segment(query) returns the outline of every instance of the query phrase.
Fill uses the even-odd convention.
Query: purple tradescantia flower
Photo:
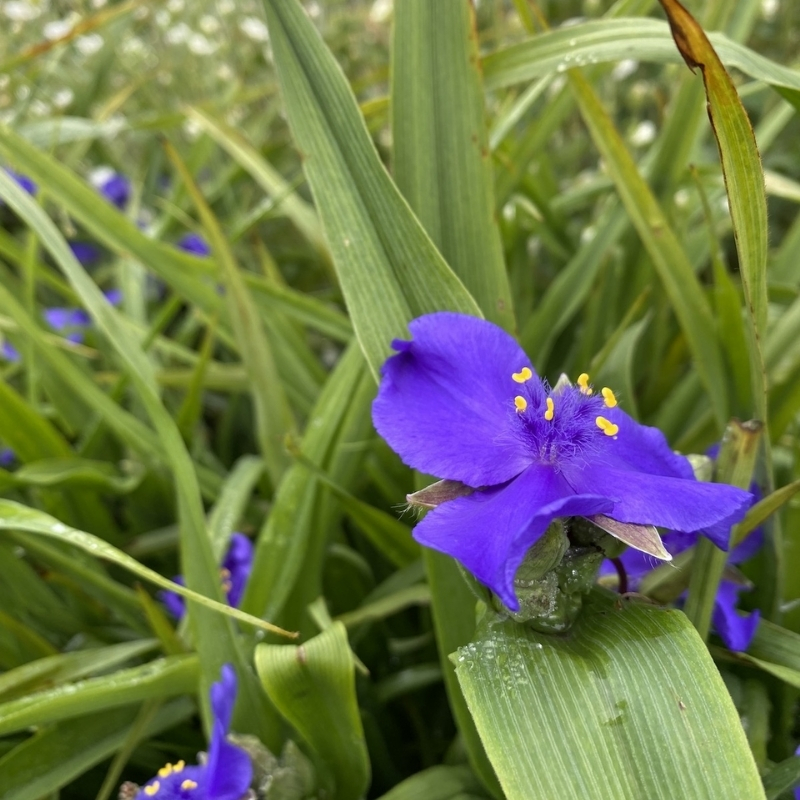
[[[223,587],[225,591],[228,604],[234,607],[238,607],[251,571],[253,556],[253,549],[251,541],[243,534],[235,532],[231,536],[229,546],[220,571]],[[162,601],[170,614],[180,620],[186,612],[185,601],[181,596],[173,592],[164,591],[159,594]],[[180,585],[185,585],[183,577],[179,575],[172,580]]]
[[[23,189],[29,194],[34,195],[37,193],[38,188],[35,182],[25,175],[18,173],[8,168],[5,168],[5,172]]]
[[[0,345],[0,358],[7,361],[15,363],[21,361],[21,355],[17,349],[9,342],[4,340]]]
[[[128,178],[118,173],[112,173],[100,182],[97,187],[101,194],[111,203],[121,210],[125,208],[130,197],[131,185]]]
[[[210,255],[211,251],[210,247],[204,238],[198,234],[193,232],[189,232],[181,237],[177,243],[178,248],[188,253],[203,257]]]
[[[712,625],[730,651],[743,652],[748,648],[756,632],[760,619],[760,613],[757,609],[745,617],[737,611],[739,593],[749,591],[752,587],[737,580],[723,577],[718,588],[712,615]],[[629,549],[616,559],[624,571],[628,591],[637,591],[644,577],[659,565],[658,561],[647,554]],[[747,561],[757,553],[764,541],[764,530],[758,527],[728,553],[727,564],[734,566]],[[697,544],[700,533],[665,533],[664,544],[671,555],[675,556]],[[605,560],[600,569],[600,577],[617,575],[617,568],[611,560]],[[760,498],[760,491],[756,483],[750,486],[754,503]]]
[[[0,467],[5,468],[12,466],[16,459],[16,455],[13,449],[6,447],[0,447]]]
[[[212,685],[210,692],[213,720],[213,726],[206,764],[195,766],[186,766],[183,761],[166,765],[136,793],[135,800],[236,800],[241,800],[248,794],[253,774],[253,767],[249,755],[241,748],[228,741],[227,736],[235,703],[237,688],[236,674],[231,665],[222,666],[220,681]]]
[[[605,515],[617,521],[687,531],[701,531],[723,548],[731,525],[741,519],[750,503],[751,494],[730,486],[698,482],[687,459],[673,452],[659,430],[638,424],[620,409],[610,389],[595,395],[584,374],[576,386],[559,384],[551,390],[535,373],[517,341],[494,324],[465,315],[443,312],[422,316],[409,324],[412,341],[396,340],[392,345],[397,352],[383,367],[380,388],[372,409],[376,430],[409,466],[441,478],[459,481],[479,491],[439,505],[413,529],[417,542],[455,557],[513,611],[520,609],[513,587],[514,576],[529,548],[539,539],[551,521],[559,517]]]
[[[68,243],[73,254],[80,263],[84,266],[90,266],[99,260],[101,253],[98,247],[88,242],[73,241]]]
[[[85,331],[91,324],[91,318],[87,311],[79,308],[51,307],[43,310],[42,315],[45,321],[55,330],[64,334],[66,339],[77,344],[83,342]],[[117,289],[112,289],[104,293],[106,300],[114,306],[119,305],[122,299],[122,292]]]

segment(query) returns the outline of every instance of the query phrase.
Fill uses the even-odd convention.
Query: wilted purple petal
[[[747,588],[724,579],[719,586],[712,615],[712,623],[714,628],[729,649],[736,652],[743,652],[748,648],[754,636],[760,620],[760,613],[757,609],[747,616],[743,616],[737,611],[738,597],[739,593]]]
[[[203,237],[198,234],[193,232],[189,232],[182,236],[177,243],[177,247],[182,250],[189,253],[200,256],[208,256],[211,252],[211,248]]]
[[[373,405],[373,420],[379,433],[409,466],[442,478],[461,481],[473,487],[489,486],[507,481],[525,469],[534,460],[514,433],[514,397],[520,389],[511,376],[529,365],[529,360],[512,337],[491,323],[463,315],[444,312],[420,317],[409,324],[412,341],[395,341],[392,346],[399,352],[385,363],[378,395]]]
[[[507,484],[444,503],[429,513],[414,529],[414,538],[421,544],[454,556],[479,580],[493,590],[508,608],[515,611],[520,607],[513,588],[514,577],[527,551],[555,518],[574,515],[585,516],[608,512],[612,505],[607,498],[589,493],[578,496],[554,470],[535,464]]]

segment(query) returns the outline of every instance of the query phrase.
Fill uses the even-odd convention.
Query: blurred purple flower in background
[[[373,411],[375,428],[407,465],[440,478],[461,482],[477,491],[439,505],[414,528],[414,538],[422,544],[455,557],[513,611],[520,609],[513,587],[514,576],[529,549],[556,517],[605,515],[621,522],[701,532],[725,548],[729,526],[743,518],[752,495],[734,487],[697,481],[688,460],[672,451],[661,431],[638,424],[618,407],[612,390],[605,388],[596,395],[584,373],[576,386],[560,382],[553,390],[535,374],[524,351],[510,335],[490,322],[460,314],[444,312],[422,316],[409,324],[412,340],[396,340],[391,344],[398,353],[386,361]]]
[[[226,664],[222,668],[220,681],[212,684],[210,692],[213,724],[207,757],[202,765],[188,766],[182,761],[166,765],[138,791],[134,800],[189,800],[240,800],[247,795],[253,777],[253,766],[249,755],[242,749],[227,740],[237,692],[237,677],[232,665]]]
[[[77,344],[83,342],[86,329],[91,325],[92,321],[88,312],[80,308],[58,307],[50,307],[43,310],[42,315],[45,321],[55,330],[63,334],[67,340]],[[117,289],[112,289],[104,293],[106,300],[114,306],[118,306],[122,299],[122,292]]]
[[[210,247],[202,236],[193,232],[189,232],[181,237],[177,243],[177,247],[184,251],[201,257],[210,255],[211,251]]]
[[[221,568],[221,577],[228,604],[234,607],[238,606],[251,571],[253,556],[253,549],[251,541],[242,533],[234,532],[231,536],[229,546]],[[185,600],[178,594],[168,591],[162,591],[159,596],[167,609],[175,618],[180,619],[186,614]],[[185,585],[182,575],[174,576],[173,581],[181,585]]]
[[[6,447],[0,447],[0,467],[6,468],[12,465],[16,459],[16,455],[13,449]]]
[[[729,574],[720,581],[712,614],[712,625],[730,651],[742,652],[748,648],[756,632],[760,619],[760,613],[757,609],[745,617],[737,609],[740,593],[751,590],[752,586]],[[662,563],[644,553],[630,549],[616,559],[624,571],[628,591],[638,591],[643,578]],[[764,544],[764,530],[758,527],[728,553],[727,564],[733,566],[743,563],[753,557]],[[673,557],[697,544],[701,532],[688,533],[666,532],[663,539],[665,547]],[[600,578],[608,578],[619,574],[614,562],[605,559],[600,569]],[[760,499],[762,493],[754,482],[750,487],[754,503]],[[720,447],[716,446],[708,451],[709,455],[716,455]]]
[[[35,182],[26,176],[20,173],[18,173],[9,168],[5,168],[6,173],[22,188],[31,195],[36,195],[38,187]]]
[[[17,349],[8,341],[4,340],[0,345],[0,358],[10,362],[18,363],[21,359],[21,355]]]
[[[102,177],[97,184],[98,191],[110,202],[122,211],[126,207],[130,197],[131,187],[130,179],[121,174],[113,172],[106,177]]]
[[[72,241],[68,243],[73,254],[80,263],[84,266],[90,266],[95,263],[100,259],[101,253],[100,248],[90,242],[76,241]]]

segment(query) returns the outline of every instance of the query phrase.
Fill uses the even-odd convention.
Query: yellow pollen
[[[154,796],[158,792],[160,788],[160,782],[156,781],[149,785],[144,787],[144,791],[146,795],[150,796]]]
[[[598,416],[596,419],[596,424],[606,436],[616,436],[619,431],[619,427],[604,417]]]
[[[515,382],[519,383],[523,383],[527,381],[532,378],[533,374],[531,369],[527,367],[523,367],[518,373],[512,373],[512,378]]]
[[[180,772],[184,769],[185,765],[185,761],[184,760],[180,760],[173,766],[173,770],[176,774]]]
[[[521,396],[516,396],[514,399],[515,406],[518,413],[521,413],[525,411],[528,405],[526,400]]]
[[[583,373],[577,378],[577,383],[580,389],[581,393],[587,395],[591,395],[593,391],[588,384],[589,380],[589,376],[587,373]]]
[[[601,392],[605,402],[605,405],[609,408],[614,408],[617,404],[617,400],[614,393],[610,388],[604,387]]]
[[[554,403],[553,398],[549,397],[546,399],[547,409],[544,414],[544,418],[548,421],[553,420],[554,416]]]
[[[198,784],[194,781],[190,779],[185,779],[181,784],[181,789],[186,790],[197,788]]]
[[[165,766],[158,770],[158,776],[163,778],[167,777],[171,774],[173,770],[173,766],[171,763],[167,763]]]

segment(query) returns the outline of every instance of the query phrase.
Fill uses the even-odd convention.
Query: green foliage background
[[[71,10],[26,3],[0,5],[0,163],[37,180],[35,199],[0,172],[0,338],[18,348],[21,361],[0,361],[0,442],[17,456],[0,481],[0,799],[112,797],[122,780],[145,781],[166,761],[193,761],[208,729],[207,689],[225,662],[235,663],[241,684],[233,729],[257,736],[301,782],[276,783],[271,798],[630,797],[779,797],[799,781],[797,691],[800,685],[798,410],[800,406],[800,190],[798,12],[790,3],[688,3],[730,72],[755,131],[765,182],[741,111],[719,82],[712,100],[730,195],[708,118],[702,79],[685,68],[658,3],[642,0],[526,3],[404,0],[387,3],[174,1],[164,3],[78,4]],[[654,597],[690,588],[685,614],[639,605],[620,610],[598,589],[570,639],[553,639],[489,617],[476,624],[474,596],[452,560],[419,549],[399,504],[419,483],[371,429],[369,410],[379,367],[410,318],[442,307],[485,316],[518,335],[541,375],[589,373],[642,422],[660,427],[679,451],[701,453],[724,434],[729,417],[767,422],[756,460],[732,465],[726,478],[748,484],[750,468],[766,494],[767,546],[745,569],[756,588],[743,599],[766,618],[747,654],[731,654],[708,632],[711,604],[724,564],[704,546],[652,588]],[[218,565],[234,529],[256,539],[255,569],[239,612],[223,607]],[[41,321],[44,307],[83,307],[94,321],[82,344],[71,344]],[[180,572],[194,596],[189,621],[175,627],[153,595]],[[130,177],[134,194],[125,212],[116,211],[90,184],[102,164]],[[66,241],[98,242],[103,258],[88,270],[75,261]],[[200,259],[174,247],[187,230],[203,234],[214,252]],[[114,287],[124,295],[117,311],[101,295]],[[299,649],[269,625],[300,632]]]

